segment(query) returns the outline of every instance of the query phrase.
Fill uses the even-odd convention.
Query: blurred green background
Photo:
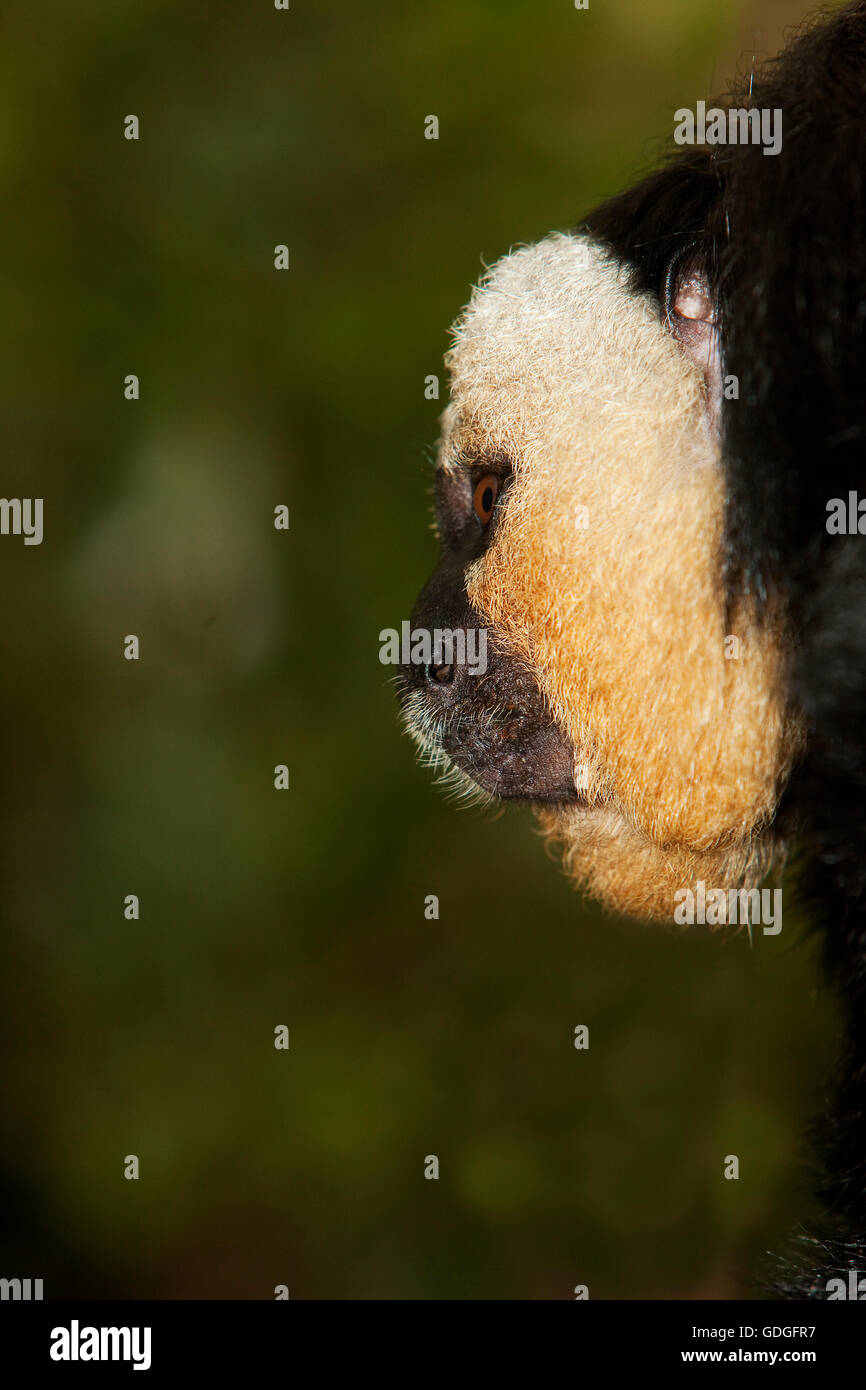
[[[607,919],[575,895],[527,815],[456,811],[415,765],[378,652],[379,629],[400,624],[434,561],[427,460],[443,403],[424,400],[424,377],[440,370],[449,325],[481,269],[516,243],[567,225],[650,163],[676,108],[718,89],[737,63],[773,50],[801,3],[635,0],[454,0],[428,5],[293,2],[287,14],[270,4],[7,0],[0,23],[3,495],[45,497],[44,545],[2,537],[2,705],[3,1276],[44,1277],[47,1295],[270,1298],[281,1283],[297,1298],[569,1298],[579,1282],[595,1297],[723,1297],[804,1210],[801,1126],[819,1102],[834,1023],[789,898],[781,939],[685,935]],[[740,1182],[722,1180],[723,1156],[740,1155]],[[141,661],[121,659],[125,634],[140,636]],[[291,791],[273,790],[274,764],[289,764]],[[291,507],[289,534],[272,529],[276,504]],[[291,270],[274,271],[275,244],[289,244]],[[123,919],[126,894],[140,895],[141,921]],[[274,1026],[291,1028],[291,1051],[274,1051]],[[126,374],[141,376],[141,400],[124,400]],[[424,1155],[440,1157],[440,1181],[424,1180]],[[440,921],[424,920],[424,897],[439,895]],[[590,1051],[572,1047],[578,1023],[590,1026]],[[122,138],[128,113],[141,121],[138,143]],[[422,138],[428,113],[441,121],[438,143]],[[140,1156],[140,1180],[122,1177],[128,1153]]]

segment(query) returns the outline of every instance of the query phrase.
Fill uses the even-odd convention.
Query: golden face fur
[[[711,887],[754,887],[783,853],[770,824],[801,735],[786,705],[782,624],[777,618],[759,628],[743,606],[726,625],[721,559],[724,495],[717,440],[703,372],[670,332],[651,297],[634,294],[617,262],[588,236],[554,235],[507,255],[485,276],[456,325],[449,365],[452,400],[444,415],[439,467],[446,476],[468,457],[508,457],[513,479],[500,499],[488,546],[464,567],[465,592],[473,608],[522,664],[530,666],[553,719],[572,747],[576,785],[585,787],[583,802],[554,804],[539,810],[545,831],[562,844],[567,868],[578,882],[615,911],[672,919],[675,892],[703,880]]]

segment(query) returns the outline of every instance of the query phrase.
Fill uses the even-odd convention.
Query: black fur
[[[815,925],[822,930],[825,967],[841,1001],[846,1042],[831,1109],[815,1131],[824,1173],[819,1189],[827,1214],[822,1228],[802,1235],[774,1278],[773,1292],[788,1297],[826,1297],[827,1279],[853,1268],[866,1277],[866,537],[827,534],[827,502],[857,489],[866,497],[866,0],[860,0],[798,33],[785,52],[715,105],[782,109],[783,150],[768,158],[759,146],[706,146],[672,154],[663,168],[596,211],[586,222],[632,268],[635,287],[659,294],[672,259],[694,245],[704,263],[717,305],[724,372],[738,376],[741,399],[722,403],[722,448],[728,483],[724,582],[730,598],[751,592],[763,606],[769,593],[783,593],[790,618],[793,693],[808,717],[808,749],[779,812],[795,828],[809,862],[805,887]]]

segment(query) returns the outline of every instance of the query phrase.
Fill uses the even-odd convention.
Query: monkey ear
[[[701,371],[703,377],[709,423],[715,429],[718,423],[722,383],[716,308],[705,267],[697,257],[685,255],[677,258],[669,268],[664,281],[662,301],[666,325],[685,353]]]

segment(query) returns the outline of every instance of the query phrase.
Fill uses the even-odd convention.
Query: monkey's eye
[[[492,517],[496,502],[501,490],[501,479],[493,474],[484,474],[475,485],[473,495],[473,510],[480,523],[485,526],[489,523]]]

